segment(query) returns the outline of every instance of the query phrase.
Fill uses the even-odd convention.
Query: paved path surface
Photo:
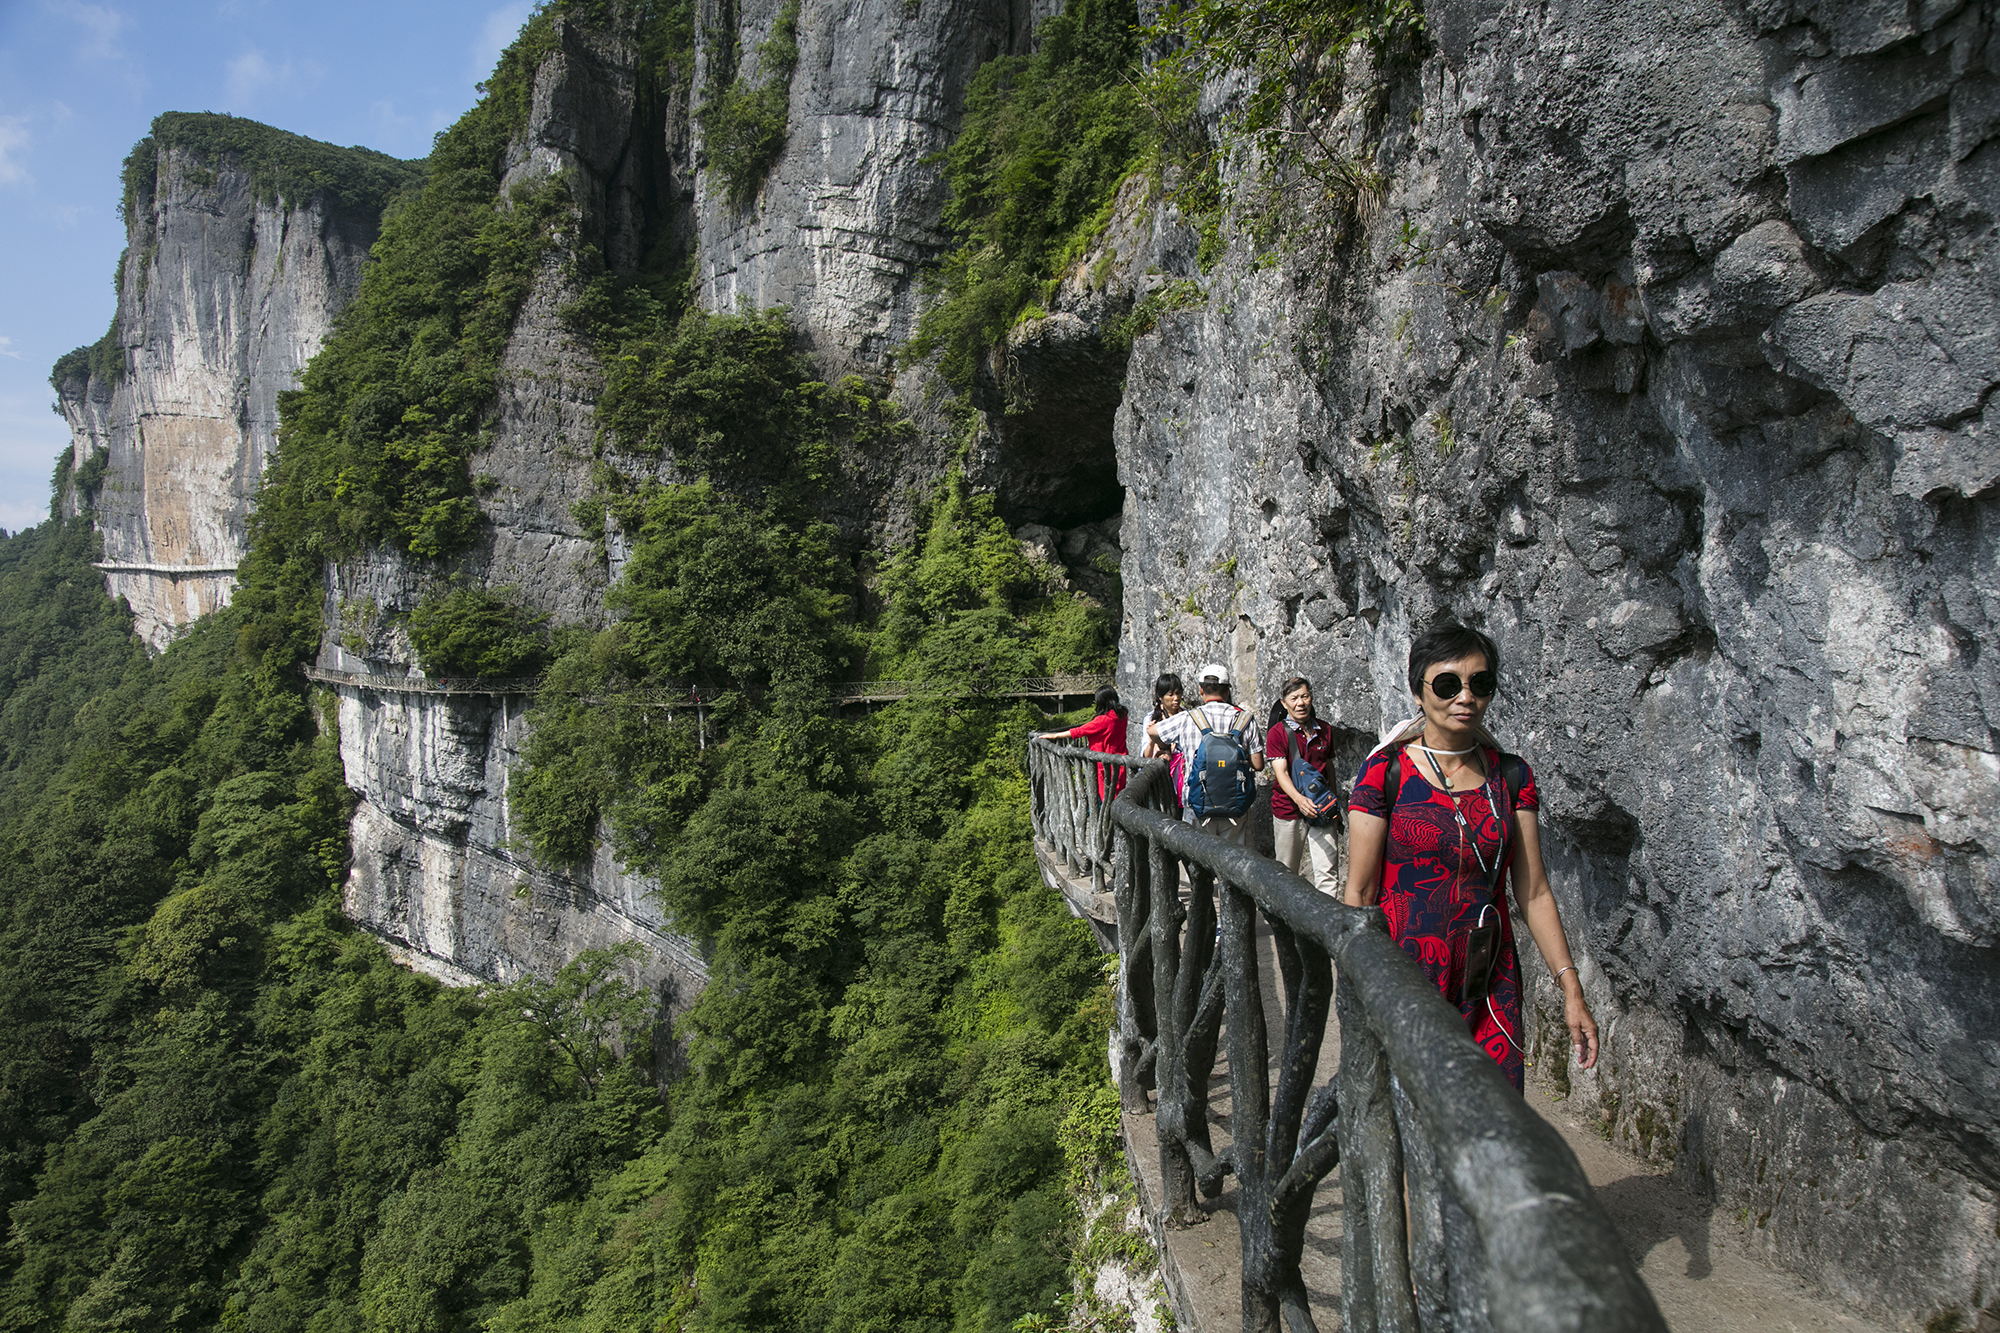
[[[1735,1220],[1673,1184],[1657,1167],[1625,1154],[1542,1090],[1530,1088],[1526,1100],[1564,1136],[1657,1300],[1672,1333],[1819,1333],[1823,1330],[1888,1333],[1887,1326],[1862,1318],[1809,1291],[1798,1279],[1762,1263],[1749,1249]],[[1221,1196],[1204,1204],[1209,1220],[1196,1227],[1166,1233],[1165,1278],[1187,1327],[1201,1333],[1240,1329],[1240,1247],[1232,1176]],[[1333,1333],[1342,1326],[1339,1314],[1341,1203],[1337,1168],[1316,1194],[1302,1270],[1320,1333]],[[1150,1115],[1125,1117],[1128,1152],[1148,1213],[1155,1214],[1161,1195],[1157,1144]],[[1220,1058],[1210,1100],[1216,1148],[1229,1142],[1228,1067]],[[1275,959],[1269,936],[1260,924],[1267,1029],[1281,1031]],[[1338,1027],[1330,1025],[1320,1058],[1317,1083],[1331,1081],[1339,1062]],[[1092,899],[1087,887],[1060,884],[1074,904]],[[1044,876],[1055,882],[1053,862],[1043,856]]]

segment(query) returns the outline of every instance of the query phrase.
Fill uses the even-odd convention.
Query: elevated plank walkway
[[[977,697],[1011,699],[1052,699],[1087,698],[1115,681],[1112,676],[1079,674],[1021,678],[995,683],[998,688],[958,691],[932,682],[881,680],[837,682],[832,687],[832,701],[838,705],[886,703],[963,692]],[[313,666],[306,669],[306,677],[315,683],[410,695],[454,695],[500,697],[532,697],[545,692],[538,678],[445,678],[353,672]],[[604,697],[634,707],[691,708],[710,701],[698,700],[690,691],[637,690]]]
[[[1616,1149],[1570,1108],[1531,1083],[1526,1102],[1562,1136],[1579,1160],[1674,1333],[1728,1333],[1755,1328],[1761,1333],[1890,1333],[1886,1326],[1855,1316],[1808,1290],[1798,1279],[1768,1267],[1753,1255],[1741,1226],[1712,1204],[1680,1189],[1655,1166]],[[1240,1236],[1236,1216],[1237,1187],[1232,1175],[1217,1198],[1203,1202],[1205,1223],[1181,1230],[1162,1227],[1159,1147],[1150,1114],[1122,1116],[1127,1156],[1180,1326],[1195,1333],[1231,1333],[1241,1327]],[[1341,1329],[1341,1196],[1338,1173],[1324,1181],[1315,1196],[1301,1264],[1314,1318],[1322,1330]],[[1074,914],[1089,921],[1107,952],[1116,949],[1116,912],[1111,894],[1097,894],[1089,881],[1072,876],[1056,850],[1037,839],[1035,850],[1044,882],[1063,895]],[[1276,991],[1276,954],[1267,927],[1258,927],[1267,1023],[1275,1024],[1283,1008]],[[1227,1143],[1230,1115],[1226,1056],[1211,1080],[1210,1104],[1218,1148]],[[1316,1084],[1332,1080],[1340,1059],[1339,1025],[1330,1024],[1319,1058]]]

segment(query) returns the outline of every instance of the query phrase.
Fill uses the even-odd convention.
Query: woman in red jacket
[[[1090,721],[1070,729],[1038,734],[1043,739],[1085,739],[1092,752],[1124,756],[1129,753],[1127,746],[1128,716],[1113,687],[1103,687],[1094,696],[1095,714]],[[1125,785],[1126,773],[1125,767],[1099,764],[1097,775],[1100,801],[1115,798]],[[1110,784],[1107,791],[1107,768]]]

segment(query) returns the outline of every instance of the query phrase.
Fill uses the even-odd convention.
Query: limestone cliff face
[[[1993,648],[2000,611],[2000,442],[1993,437],[2000,296],[2000,85],[1992,6],[1456,1],[1425,6],[1437,51],[1393,96],[1372,150],[1390,185],[1350,252],[1324,267],[1258,267],[1240,246],[1205,278],[1192,265],[1192,238],[1163,218],[1151,265],[1201,282],[1206,300],[1136,343],[1117,429],[1127,598],[1120,678],[1130,697],[1156,669],[1230,660],[1260,707],[1279,678],[1303,673],[1344,738],[1349,773],[1383,726],[1415,711],[1401,676],[1411,636],[1447,612],[1490,630],[1506,658],[1495,729],[1536,768],[1553,879],[1608,1046],[1599,1072],[1566,1077],[1557,991],[1541,983],[1535,1076],[1601,1109],[1607,1132],[1732,1206],[1772,1254],[1849,1298],[1908,1321],[1981,1306],[2000,1288],[2000,1047],[2000,670]]]
[[[1028,46],[1032,24],[1061,5],[1004,0],[914,6],[902,0],[867,0],[853,5],[803,5],[799,12],[799,58],[791,83],[787,149],[752,202],[737,205],[705,172],[697,196],[697,282],[708,308],[789,306],[830,360],[883,368],[914,330],[920,267],[941,251],[947,238],[939,225],[944,196],[940,173],[927,159],[949,145],[966,84],[983,61]],[[735,12],[733,24],[706,26],[695,78],[700,88],[730,38],[743,53],[742,76],[761,81],[755,50],[779,16],[783,0],[724,1],[716,12]]]
[[[374,214],[343,211],[318,193],[301,200],[261,197],[249,172],[225,158],[168,146],[128,200],[127,249],[120,270],[114,356],[98,360],[114,372],[95,375],[80,367],[58,386],[60,406],[73,431],[73,461],[79,469],[98,453],[108,455],[94,511],[102,536],[109,591],[130,601],[140,634],[157,650],[194,619],[227,603],[246,542],[246,519],[278,426],[276,401],[321,344],[335,314],[352,298],[377,225]]]
[[[688,90],[668,96],[628,45],[557,15],[555,49],[538,70],[529,125],[513,154],[509,183],[565,174],[576,209],[574,253],[552,253],[517,321],[503,364],[491,444],[472,464],[495,483],[482,495],[486,535],[458,572],[506,587],[559,623],[598,622],[623,549],[614,530],[599,547],[571,511],[589,491],[599,365],[558,316],[594,263],[627,270],[663,235],[696,263],[702,301],[715,311],[786,303],[815,349],[834,363],[880,372],[915,318],[919,266],[941,246],[937,168],[921,160],[947,144],[966,81],[980,62],[1027,36],[1029,12],[997,7],[909,6],[886,0],[850,12],[807,4],[800,16],[801,58],[793,83],[787,148],[755,205],[726,209],[708,189]],[[705,977],[695,946],[669,938],[645,887],[601,854],[594,865],[563,873],[532,866],[509,845],[505,778],[523,736],[519,700],[474,704],[437,695],[339,685],[348,782],[364,800],[352,829],[356,868],[345,895],[349,913],[442,975],[496,978],[557,967],[584,947],[635,937],[654,949],[641,974],[676,997],[691,998]],[[440,576],[380,552],[329,572],[322,667],[332,672],[410,674],[416,660],[393,615],[412,609]],[[830,502],[830,516],[854,544],[907,524],[911,498],[943,473],[951,446],[934,434],[886,454],[846,459],[847,489]],[[711,45],[732,36],[748,51],[767,35],[777,7],[761,15],[710,14],[690,84],[698,90]],[[673,461],[619,458],[628,474],[674,478]]]

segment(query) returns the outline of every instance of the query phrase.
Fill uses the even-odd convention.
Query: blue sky
[[[57,356],[100,337],[114,313],[112,277],[124,237],[116,216],[120,163],[155,115],[168,110],[230,112],[335,144],[368,146],[404,158],[425,156],[433,136],[474,103],[476,88],[529,14],[531,1],[347,0],[330,5],[281,0],[102,0],[0,0],[0,526],[13,531],[46,517],[51,473],[69,432],[53,411],[47,375]]]

